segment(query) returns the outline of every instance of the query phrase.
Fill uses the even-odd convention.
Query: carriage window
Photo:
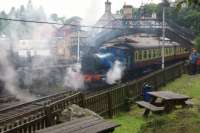
[[[168,55],[171,55],[171,48],[168,48]]]
[[[151,49],[151,57],[153,60],[154,56],[154,49]]]
[[[156,51],[157,50],[153,49],[153,58],[156,58]]]
[[[142,51],[140,50],[137,52],[139,53],[138,58],[140,60],[142,60]]]
[[[178,55],[179,53],[179,49],[178,47],[176,51],[177,53]]]
[[[168,52],[167,48],[165,48],[165,56],[167,56]]]
[[[188,52],[186,48],[184,48],[184,53],[187,53]]]
[[[182,53],[185,53],[185,48],[182,48]]]
[[[172,52],[171,55],[174,55],[174,48],[172,46],[171,50],[172,48]]]
[[[158,57],[161,57],[161,49],[158,49]]]
[[[144,50],[143,53],[143,58],[144,60],[147,59],[147,50]]]
[[[137,62],[138,58],[138,51],[135,51],[135,59]]]
[[[155,50],[156,59],[157,57],[158,59],[158,49],[157,48],[153,50]]]
[[[152,50],[151,48],[148,52],[148,58],[151,59],[152,58],[151,54],[152,56]]]
[[[171,55],[170,54],[170,48],[167,48],[167,56]]]
[[[173,48],[170,48],[170,56],[173,55]]]
[[[172,48],[168,48],[168,56],[169,56],[171,52],[170,53],[171,49]]]

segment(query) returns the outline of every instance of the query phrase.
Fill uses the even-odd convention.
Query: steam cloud
[[[125,68],[120,61],[116,60],[114,63],[114,64],[111,69],[107,72],[106,77],[106,82],[109,84],[113,84],[120,80],[122,78],[123,72]]]
[[[73,66],[72,66],[68,68],[67,67],[66,75],[64,81],[64,86],[66,87],[70,87],[70,89],[76,89],[74,90],[83,89],[84,87],[84,78],[81,72],[81,66],[77,64]]]
[[[17,77],[16,72],[13,67],[11,63],[10,63],[8,59],[8,55],[5,49],[1,48],[0,49],[0,54],[1,52],[0,61],[1,69],[0,80],[2,80],[5,84],[5,88],[9,93],[13,95],[18,99],[22,101],[30,101],[34,99],[36,98],[33,96],[28,92],[23,91],[17,87],[18,83],[17,85]]]

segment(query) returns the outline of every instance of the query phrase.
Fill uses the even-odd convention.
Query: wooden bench
[[[135,103],[139,105],[139,107],[146,108],[146,109],[143,115],[146,116],[148,116],[149,112],[149,111],[156,112],[160,112],[164,111],[164,107],[158,107],[148,102],[144,101],[138,101]]]
[[[189,108],[193,107],[193,102],[191,100],[187,100],[186,102],[185,100],[185,105]]]
[[[34,133],[109,133],[113,132],[116,127],[121,126],[118,124],[116,124],[110,121],[107,121],[101,118],[96,117],[92,116],[87,117],[81,118],[67,122],[50,127],[42,130],[37,131]]]

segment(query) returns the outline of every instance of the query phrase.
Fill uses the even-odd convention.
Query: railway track
[[[12,96],[0,96],[0,104],[12,102],[13,101],[17,101],[16,97]]]
[[[66,91],[61,93],[60,93],[45,97],[29,102],[23,103],[6,108],[0,110],[0,126],[4,123],[5,123],[10,120],[14,119],[16,120],[26,114],[26,115],[28,114],[32,115],[31,114],[40,109],[44,108],[44,106],[47,106],[53,103],[53,102],[61,100],[68,96],[69,96],[74,94],[78,92]]]

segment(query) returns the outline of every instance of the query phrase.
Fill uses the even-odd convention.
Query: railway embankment
[[[169,114],[159,115],[152,115],[151,114],[149,118],[144,118],[142,117],[143,109],[138,108],[135,104],[131,107],[131,111],[127,113],[121,113],[114,118],[113,121],[117,122],[122,125],[120,128],[116,129],[115,133],[167,133],[171,132],[176,133],[196,133],[200,132],[200,75],[188,76],[190,75],[183,75],[178,79],[173,82],[171,82],[164,87],[160,88],[162,90],[168,90],[182,94],[192,97],[193,107],[194,108],[184,109],[180,109],[176,110]]]

